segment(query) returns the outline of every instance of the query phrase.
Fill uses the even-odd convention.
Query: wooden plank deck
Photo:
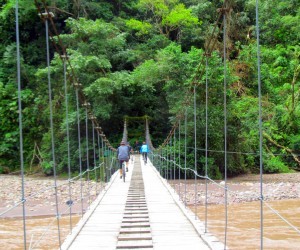
[[[150,162],[142,167],[144,177],[145,193],[147,201],[152,232],[152,237],[154,249],[161,250],[193,250],[199,249],[204,250],[209,249],[220,250],[224,250],[224,244],[220,242],[217,238],[209,233],[204,233],[204,224],[199,220],[195,220],[195,216],[194,213],[184,207],[178,196],[167,182],[166,180],[162,178]]]
[[[128,191],[131,179],[132,171],[128,171],[127,174],[125,183],[119,177],[119,173],[116,172],[112,177],[110,184],[106,187],[106,191],[100,194],[94,205],[93,202],[91,209],[86,213],[77,226],[62,245],[62,249],[81,250],[105,249],[110,250],[116,249],[117,241],[122,221]],[[129,169],[132,170],[132,163]]]
[[[99,195],[97,199],[73,231],[68,237],[61,248],[74,250],[85,249],[103,249],[107,250],[114,249],[138,249],[177,250],[182,249],[187,250],[202,249],[200,250],[213,249],[219,250],[224,249],[224,245],[218,241],[215,237],[209,234],[204,234],[201,222],[197,221],[193,221],[194,216],[179,203],[174,192],[160,176],[150,162],[146,165],[141,161],[140,157],[136,155],[135,162],[130,162],[129,171],[126,176],[126,182],[119,178],[119,174],[115,173],[105,191]],[[133,166],[137,174],[132,172]],[[135,185],[131,184],[131,181],[135,183]]]

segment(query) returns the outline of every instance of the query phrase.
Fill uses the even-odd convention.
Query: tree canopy
[[[57,0],[47,2],[48,9],[55,14],[54,20],[59,37],[52,37],[58,43],[60,39],[66,49],[75,74],[82,85],[82,89],[91,104],[93,111],[113,145],[117,146],[122,135],[124,115],[137,117],[147,115],[151,117],[150,128],[154,146],[162,143],[182,109],[182,104],[195,77],[199,72],[207,47],[210,38],[216,46],[208,59],[209,103],[208,107],[209,171],[213,177],[220,178],[224,171],[224,149],[223,76],[223,42],[222,25],[216,21],[222,2],[214,0],[159,0],[97,1]],[[261,74],[262,86],[264,169],[266,173],[288,172],[300,169],[300,34],[300,1],[265,0],[260,3]],[[255,6],[255,0],[230,0],[227,22],[227,56],[228,152],[229,175],[235,175],[258,171],[259,159],[258,152],[258,111]],[[45,37],[45,28],[38,15],[37,7],[32,0],[19,1],[20,15],[21,67],[24,138],[24,146],[27,169],[34,165],[46,168],[50,166],[50,140]],[[19,167],[19,139],[16,72],[16,56],[14,0],[0,0],[2,6],[0,13],[0,172],[12,172]],[[65,107],[61,99],[63,91],[63,63],[53,43],[50,47],[51,55],[51,74],[54,96],[53,100],[56,143],[58,148],[59,172],[66,171],[65,115],[61,112]],[[201,150],[205,147],[205,73],[197,81],[197,92],[198,170],[203,173],[205,156]],[[75,93],[69,82],[70,111],[69,116],[71,138],[75,152],[77,136]],[[193,146],[193,111],[188,107],[188,144]],[[143,130],[143,125],[132,125],[132,141],[141,139],[138,130]],[[188,164],[195,164],[191,148],[188,153]],[[211,37],[214,28],[217,32]],[[75,163],[78,152],[74,156]],[[82,120],[81,128],[85,126]]]

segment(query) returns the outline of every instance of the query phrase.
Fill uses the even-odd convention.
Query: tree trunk
[[[277,142],[271,138],[271,136],[264,132],[263,133],[264,138],[265,138],[270,142],[276,146],[283,149],[292,155],[295,161],[298,163],[298,164],[300,168],[300,160],[298,159],[297,155],[294,154],[293,150],[290,149],[282,145],[281,145]]]

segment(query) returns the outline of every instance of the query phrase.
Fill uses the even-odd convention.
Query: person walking
[[[128,146],[126,146],[124,141],[121,141],[120,145],[117,150],[117,157],[119,161],[119,168],[120,174],[120,178],[122,178],[122,165],[125,161],[127,163],[129,160],[130,155],[129,154],[129,150]]]
[[[145,163],[146,164],[147,164],[147,160],[148,146],[144,141],[142,147],[141,145],[140,151],[142,154],[143,159]]]
[[[135,143],[134,150],[137,151],[135,152],[139,154],[140,152],[140,142],[137,140]]]

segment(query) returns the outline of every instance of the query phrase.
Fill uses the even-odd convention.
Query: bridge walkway
[[[203,233],[203,228],[199,227],[199,222],[191,222],[191,216],[185,212],[183,207],[174,200],[174,191],[168,189],[167,185],[149,161],[146,166],[136,154],[134,162],[130,162],[129,171],[127,174],[125,183],[119,177],[119,173],[114,174],[110,183],[105,190],[90,207],[77,226],[62,245],[62,249],[69,249],[73,250],[86,249],[103,249],[107,250],[118,249],[145,249],[169,250],[224,249],[224,246],[212,235]]]

